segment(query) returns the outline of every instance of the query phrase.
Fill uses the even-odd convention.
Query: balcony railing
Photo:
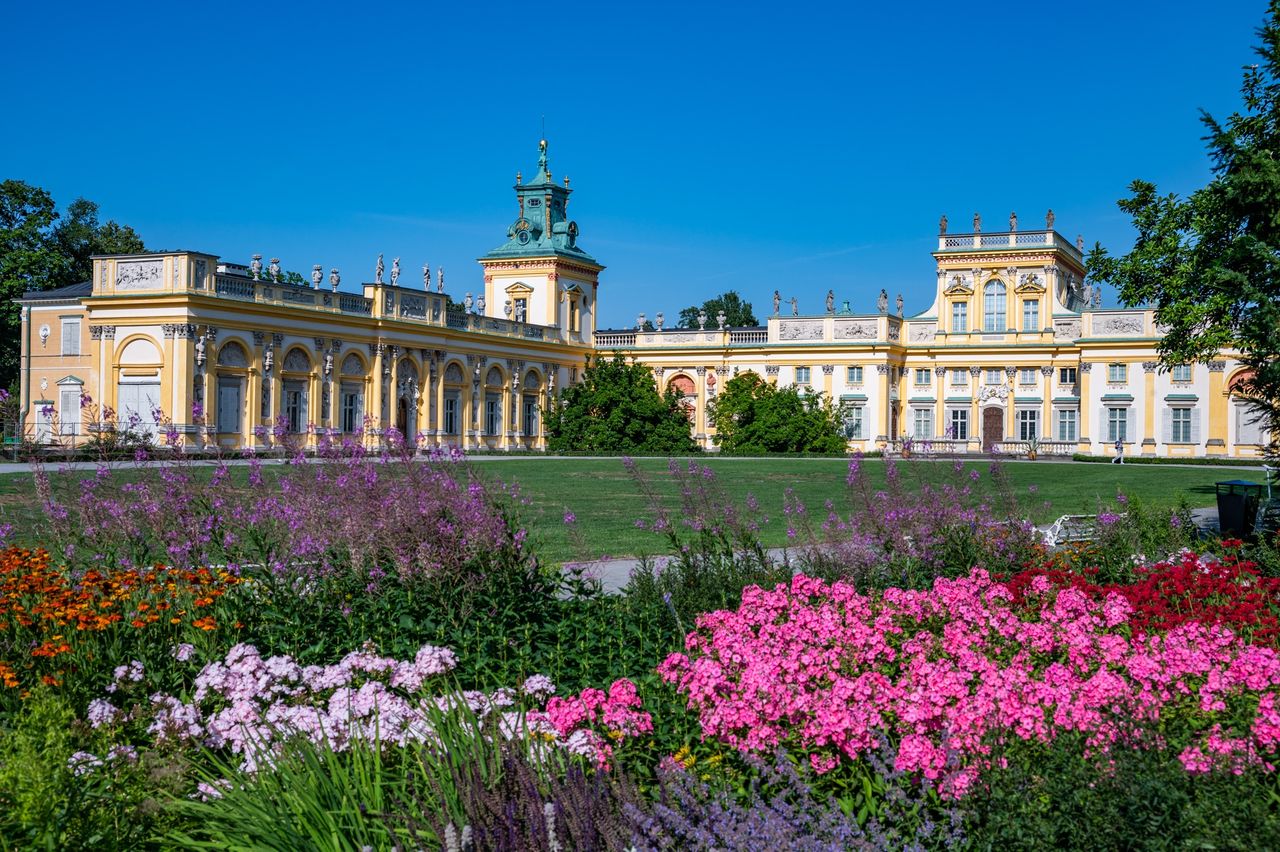
[[[989,233],[960,233],[939,235],[938,251],[971,251],[975,249],[994,249],[1016,247],[1030,247],[1043,246],[1064,249],[1079,257],[1080,253],[1076,245],[1072,243],[1053,230],[1036,230],[1032,231],[1012,231]]]
[[[524,323],[456,310],[441,310],[446,296],[435,294],[412,293],[396,288],[382,288],[382,293],[376,297],[385,300],[386,310],[383,316],[388,319],[486,334],[534,340],[554,339],[559,332],[555,327]],[[374,316],[375,300],[366,296],[315,289],[306,286],[266,281],[255,281],[232,275],[215,275],[213,293],[218,297],[257,303],[307,308],[317,311],[367,317]],[[580,336],[570,338],[580,343]]]

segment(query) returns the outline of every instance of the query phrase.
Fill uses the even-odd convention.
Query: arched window
[[[984,332],[1002,332],[1007,329],[1006,312],[1006,287],[999,279],[993,279],[984,286]]]

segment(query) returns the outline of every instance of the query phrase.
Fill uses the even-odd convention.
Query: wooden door
[[[1004,409],[992,407],[984,410],[982,424],[983,448],[985,452],[990,452],[995,444],[1000,443],[1004,437],[1004,430],[1003,426],[1004,416]]]

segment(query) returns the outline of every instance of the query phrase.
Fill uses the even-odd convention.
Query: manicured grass
[[[636,518],[647,518],[646,502],[619,460],[525,458],[475,462],[472,467],[482,475],[519,483],[524,496],[532,502],[523,509],[531,531],[546,558],[557,560],[655,554],[666,544],[657,534],[635,528]],[[1012,463],[1000,466],[1025,515],[1040,524],[1064,514],[1094,513],[1120,491],[1149,505],[1175,506],[1184,493],[1192,506],[1212,506],[1215,501],[1213,483],[1234,478],[1263,483],[1261,471],[1065,463]],[[720,487],[741,506],[752,492],[771,521],[761,533],[767,546],[786,544],[785,524],[781,520],[784,491],[789,488],[811,511],[820,510],[827,499],[841,509],[849,504],[845,480],[849,464],[843,459],[709,459],[698,459],[714,471]],[[955,475],[951,461],[911,461],[898,464],[906,485],[951,480]],[[679,502],[664,460],[646,459],[637,461],[638,468],[657,485],[673,507]],[[862,461],[862,468],[873,487],[883,486],[885,463],[877,458]],[[988,461],[965,462],[965,472],[976,470],[983,475],[975,488],[980,494],[991,488]],[[562,520],[566,510],[574,512],[581,548]]]
[[[658,554],[666,543],[661,537],[635,526],[636,519],[649,517],[645,499],[619,459],[554,459],[526,457],[476,460],[469,467],[478,478],[518,484],[528,503],[521,510],[537,554],[551,561]],[[1068,513],[1094,513],[1120,491],[1147,504],[1173,506],[1184,493],[1193,507],[1214,505],[1214,482],[1237,478],[1262,483],[1261,471],[1185,467],[1014,462],[1001,465],[1011,492],[1017,497],[1023,513],[1039,524]],[[784,492],[789,488],[812,511],[820,511],[827,499],[843,510],[848,499],[845,481],[848,465],[844,459],[701,458],[714,472],[720,488],[740,506],[753,493],[770,521],[762,531],[762,540],[771,547],[786,543],[785,524],[781,521]],[[19,540],[36,543],[40,515],[30,474],[0,475],[0,522],[13,524]],[[941,481],[955,477],[952,461],[910,461],[898,463],[908,489],[924,481]],[[663,459],[641,459],[636,465],[674,508],[679,497]],[[885,462],[872,458],[861,465],[873,488],[883,485]],[[983,474],[976,487],[980,493],[990,488],[989,462],[971,460],[964,468]],[[243,482],[247,468],[233,467],[231,483]],[[577,517],[572,529],[562,522],[567,510]],[[52,475],[85,478],[87,471]],[[134,475],[127,469],[119,472],[126,478]],[[268,476],[280,468],[267,467]]]

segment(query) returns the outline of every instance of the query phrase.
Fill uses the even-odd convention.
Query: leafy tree
[[[132,229],[112,221],[100,225],[97,204],[78,198],[68,206],[65,216],[60,216],[51,195],[45,190],[17,180],[7,180],[0,183],[0,387],[9,387],[17,376],[20,364],[20,308],[12,302],[26,291],[45,290],[89,280],[92,272],[91,255],[98,254],[139,252],[145,250],[142,241]]]
[[[690,435],[690,425],[677,391],[671,389],[665,394],[659,394],[651,368],[637,362],[629,362],[616,351],[611,358],[588,358],[581,383],[566,388],[559,395],[558,404],[545,414],[549,450],[555,451],[647,452],[656,453],[690,453],[698,449]]]
[[[682,310],[679,316],[678,326],[682,328],[697,328],[699,311],[705,311],[708,325],[714,326],[718,312],[723,311],[726,315],[726,327],[742,327],[757,326],[759,323],[753,312],[751,303],[744,301],[736,291],[731,290],[702,303],[701,307],[691,306]]]
[[[842,424],[835,405],[820,392],[803,394],[794,386],[778,387],[748,371],[728,381],[717,398],[710,405],[710,418],[717,431],[717,440],[723,450],[741,452],[797,452],[842,453],[847,445],[841,431]]]
[[[1280,26],[1277,22],[1280,2],[1271,0],[1268,18],[1259,32],[1261,43],[1255,50],[1261,62],[1244,68],[1242,92],[1243,108],[1221,122],[1202,110],[1207,146],[1213,165],[1213,180],[1186,198],[1158,194],[1154,184],[1137,179],[1130,185],[1132,197],[1119,201],[1120,208],[1131,216],[1139,235],[1130,254],[1113,258],[1099,243],[1090,254],[1087,265],[1095,279],[1116,285],[1124,304],[1154,304],[1156,320],[1168,329],[1160,345],[1161,362],[1168,365],[1215,359],[1222,348],[1235,347],[1252,374],[1238,385],[1250,401],[1254,414],[1274,435],[1280,433],[1280,257]],[[1278,448],[1273,439],[1269,453],[1276,456]]]

